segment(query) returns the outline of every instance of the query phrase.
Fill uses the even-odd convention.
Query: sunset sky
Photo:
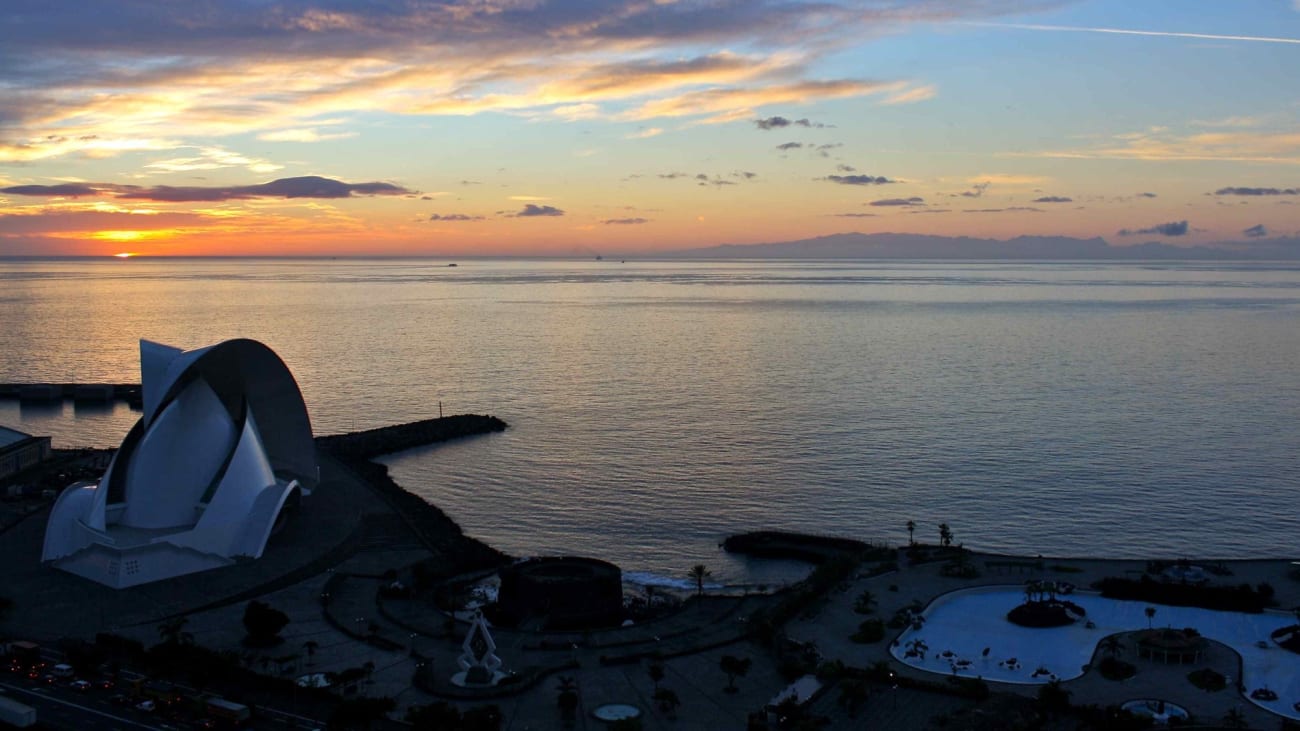
[[[532,0],[202,1],[8,0],[0,6],[0,255],[113,254],[193,255],[216,254],[609,255],[804,238],[839,232],[908,232],[1005,238],[1023,234],[1101,236],[1117,246],[1155,241],[1179,245],[1300,237],[1300,0]]]

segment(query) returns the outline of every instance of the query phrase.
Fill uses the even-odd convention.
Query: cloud
[[[976,198],[982,197],[983,195],[991,185],[991,183],[985,180],[984,182],[976,183],[972,190],[965,191],[960,194],[961,197]]]
[[[413,192],[391,183],[373,182],[352,184],[317,176],[305,176],[279,179],[263,184],[240,186],[145,186],[101,183],[43,186],[17,186],[0,190],[1,192],[33,196],[81,196],[96,195],[125,200],[148,200],[160,202],[204,202],[266,198],[296,199],[301,198],[329,199],[348,198],[356,195],[407,195]]]
[[[1251,187],[1227,187],[1216,190],[1214,195],[1219,196],[1231,195],[1236,196],[1268,196],[1291,195],[1300,195],[1300,189],[1292,188],[1281,189],[1277,188]]]
[[[674,179],[690,177],[689,173],[673,171],[673,172],[657,174],[657,177],[663,179]]]
[[[835,167],[838,171],[851,173],[856,172],[856,168],[850,165],[846,164],[839,164]]]
[[[1142,192],[1137,194],[1138,197],[1145,198],[1153,199],[1158,197],[1157,193],[1147,192]]]
[[[1188,221],[1184,220],[1183,221],[1164,223],[1155,225],[1151,227],[1136,230],[1122,229],[1116,233],[1121,236],[1138,235],[1145,235],[1152,234],[1173,237],[1182,236],[1187,234],[1189,229]]]
[[[357,132],[332,132],[322,133],[314,128],[297,128],[295,129],[284,129],[271,131],[259,134],[257,138],[264,141],[309,143],[344,139],[356,136]]]
[[[334,199],[349,198],[355,195],[400,195],[411,194],[410,190],[390,183],[376,182],[352,184],[317,176],[298,177],[278,179],[265,184],[244,186],[168,186],[164,185],[142,188],[131,186],[119,186],[122,191],[114,197],[121,199],[148,200],[162,202],[198,202],[271,198],[297,199],[301,198],[322,199]]]
[[[1035,203],[1066,203],[1073,202],[1072,198],[1060,196],[1044,196],[1031,201]]]
[[[798,126],[808,128],[824,128],[828,126],[821,123],[814,122],[806,118],[793,120],[780,116],[771,117],[753,120],[755,124],[760,130],[768,130],[784,128],[792,126]]]
[[[1260,238],[1265,237],[1269,234],[1266,228],[1263,224],[1258,224],[1243,230],[1242,233],[1249,238]]]
[[[1192,134],[1172,132],[1161,126],[1136,132],[1113,135],[1111,141],[1088,148],[1021,153],[1007,153],[1008,156],[1059,159],[1107,159],[1157,161],[1229,161],[1300,165],[1300,132],[1234,131],[1197,132]]]
[[[546,217],[565,216],[565,211],[549,205],[544,205],[526,204],[522,210],[517,213],[513,214],[513,217]]]
[[[1021,206],[1013,206],[1004,208],[974,209],[967,209],[960,211],[963,213],[991,213],[1014,212],[1027,212],[1042,213],[1046,211],[1035,207]]]
[[[851,175],[831,175],[820,179],[843,185],[852,185],[856,186],[873,185],[892,184],[897,182],[886,177],[857,174]]]
[[[657,127],[650,127],[648,128],[642,128],[625,136],[626,139],[645,139],[657,136],[663,133],[664,129]]]
[[[602,224],[607,225],[637,225],[649,223],[649,219],[636,217],[634,218],[625,218],[605,219],[601,221]]]
[[[1020,187],[1044,185],[1053,181],[1052,177],[1018,174],[997,173],[993,174],[983,174],[967,179],[967,182],[977,185],[982,184],[988,184],[1011,187],[1022,186]]]
[[[851,213],[843,213],[831,214],[836,217],[859,218],[878,217],[879,214],[850,212]]]
[[[870,206],[884,207],[895,206],[921,206],[925,205],[923,198],[919,197],[910,197],[908,198],[902,198],[882,199],[870,202]]]
[[[238,12],[215,12],[211,3],[126,3],[107,14],[94,0],[68,0],[56,3],[14,0],[19,22],[0,24],[0,68],[4,69],[5,94],[0,95],[0,161],[27,161],[72,154],[110,156],[136,150],[172,149],[199,139],[261,134],[270,141],[316,142],[338,134],[319,128],[327,118],[353,122],[374,114],[465,115],[500,112],[546,119],[609,115],[609,110],[639,104],[625,119],[709,115],[709,121],[749,119],[766,104],[794,104],[880,92],[896,103],[917,100],[931,92],[896,80],[879,83],[815,78],[827,50],[896,32],[903,26],[1000,16],[1053,5],[1057,0],[941,0],[846,2],[808,2],[804,0],[589,0],[568,2],[531,0],[306,0],[237,2]],[[703,48],[739,48],[745,51],[700,53]]]
[[[932,85],[926,85],[917,87],[902,89],[891,93],[883,100],[883,104],[892,106],[916,103],[934,98],[937,94],[937,89]]]
[[[457,213],[451,214],[435,214],[430,215],[428,221],[435,221],[451,222],[462,221],[475,221],[484,220],[484,216],[461,214]]]
[[[785,151],[793,149],[801,149],[804,145],[799,142],[788,142],[776,146],[776,149],[780,150]]]
[[[76,197],[98,195],[100,190],[90,185],[69,183],[54,185],[20,185],[0,189],[0,193],[26,196],[47,197]]]
[[[1193,39],[1288,44],[1300,44],[1300,39],[1281,37],[1213,34],[1138,30],[1100,27],[1085,27],[1010,23],[987,23],[973,22],[967,24],[974,25],[1024,30],[1067,32],[1111,34],[1156,37],[1172,37]]]

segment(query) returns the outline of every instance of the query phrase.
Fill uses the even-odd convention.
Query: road
[[[195,721],[176,718],[161,718],[128,705],[117,705],[110,700],[118,690],[93,689],[86,691],[77,691],[61,683],[47,684],[22,678],[0,678],[0,691],[12,699],[37,709],[38,727],[63,731],[183,731],[204,728]],[[282,720],[258,718],[245,727],[258,731],[300,731],[305,728],[314,728],[288,718]]]

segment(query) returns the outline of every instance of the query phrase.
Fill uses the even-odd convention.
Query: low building
[[[50,458],[51,452],[51,437],[35,437],[0,425],[0,481]]]

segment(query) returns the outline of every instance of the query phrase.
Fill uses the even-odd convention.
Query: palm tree
[[[732,693],[736,693],[735,679],[738,677],[744,677],[750,668],[752,660],[748,658],[740,658],[729,655],[724,655],[720,660],[720,668],[728,677],[728,684],[724,689],[725,692]]]
[[[914,545],[914,532],[916,525],[914,521],[908,520],[906,524],[906,528],[909,535],[909,545]]]
[[[665,678],[665,668],[663,664],[657,661],[652,661],[649,665],[647,669],[649,676],[653,683],[656,693],[659,689],[659,683]]]
[[[1235,728],[1240,729],[1247,728],[1247,723],[1245,717],[1240,708],[1232,708],[1223,717],[1224,726],[1231,728]]]
[[[158,627],[158,633],[163,643],[168,645],[193,644],[194,638],[192,633],[182,630],[188,621],[186,617],[179,617],[162,623]]]
[[[1117,635],[1110,635],[1103,640],[1100,644],[1102,650],[1110,656],[1115,657],[1122,651],[1123,645]]]
[[[939,524],[940,538],[940,542],[943,547],[950,547],[953,539],[953,534],[949,527],[946,523]]]
[[[854,611],[859,614],[869,614],[873,611],[874,607],[878,602],[870,590],[864,590],[859,596],[855,602],[854,607]]]
[[[303,643],[303,648],[307,656],[307,665],[311,667],[314,663],[314,656],[320,645],[315,640],[309,640]]]
[[[696,564],[689,570],[688,575],[690,578],[694,579],[697,585],[697,595],[703,596],[704,583],[705,579],[711,576],[711,573],[704,564]]]
[[[579,704],[579,699],[576,680],[571,676],[560,676],[558,680],[557,693],[557,706],[560,711],[562,719],[567,726],[571,725],[576,719],[576,711]]]
[[[1145,615],[1148,620],[1149,629],[1153,628],[1152,627],[1152,623],[1153,619],[1156,614],[1156,607],[1147,606],[1144,611]]]

